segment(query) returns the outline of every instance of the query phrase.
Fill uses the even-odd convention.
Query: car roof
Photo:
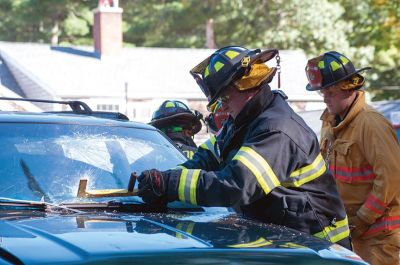
[[[84,102],[75,100],[71,101],[24,98],[20,98],[0,97],[0,100],[9,101],[24,101],[57,105],[66,105],[70,107],[70,111],[33,112],[15,111],[0,111],[0,122],[5,123],[51,123],[74,124],[88,125],[107,126],[117,126],[156,130],[155,128],[149,125],[142,123],[129,121],[127,116],[118,112],[94,111]]]
[[[143,123],[120,119],[104,117],[100,117],[95,115],[80,114],[61,112],[57,113],[57,112],[48,113],[44,112],[42,113],[24,112],[4,111],[0,111],[0,123],[50,123],[73,124],[89,125],[106,126],[135,127],[136,128],[152,130],[157,130],[150,125]]]

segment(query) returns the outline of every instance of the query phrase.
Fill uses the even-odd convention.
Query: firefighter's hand
[[[351,236],[354,238],[356,238],[360,237],[369,229],[369,225],[357,216],[354,216],[349,218],[349,223],[351,232]]]
[[[146,170],[142,172],[138,178],[138,190],[139,188],[138,194],[143,200],[145,203],[152,204],[167,204],[166,187],[167,180],[161,171],[154,169],[150,170]]]

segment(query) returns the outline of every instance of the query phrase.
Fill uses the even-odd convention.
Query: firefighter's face
[[[328,112],[333,115],[339,115],[343,117],[355,98],[356,94],[356,92],[352,90],[343,90],[341,89],[341,85],[339,82],[339,84],[320,90],[320,94],[323,96],[325,104],[326,104]]]
[[[221,95],[219,99],[222,103],[222,111],[228,113],[234,118],[238,117],[237,116],[250,98],[254,95],[254,93],[247,91],[239,91],[234,85],[230,85]]]

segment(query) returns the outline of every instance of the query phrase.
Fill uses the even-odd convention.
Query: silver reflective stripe
[[[197,184],[200,172],[200,169],[182,169],[178,187],[178,197],[180,201],[182,201],[197,205],[196,192]]]
[[[274,188],[280,185],[280,183],[278,179],[266,160],[259,154],[255,151],[249,147],[243,146],[234,157],[233,160],[238,160],[250,170],[256,178],[258,182],[266,194],[267,194]]]
[[[350,234],[347,217],[346,218],[342,220],[335,223],[335,226],[331,225],[324,228],[322,231],[315,234],[313,235],[320,238],[324,238],[328,237],[328,239],[332,242],[337,242],[349,236]]]
[[[283,186],[287,187],[289,186],[293,186],[298,187],[317,178],[322,175],[326,172],[326,165],[324,160],[323,159],[321,154],[318,154],[318,155],[314,161],[309,165],[303,167],[291,173],[290,178],[283,183]]]

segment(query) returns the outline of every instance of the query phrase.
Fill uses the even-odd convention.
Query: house
[[[0,98],[19,98],[25,96],[18,84],[9,70],[6,66],[3,60],[0,57]],[[35,112],[40,111],[40,108],[29,102],[13,101],[4,100],[0,100],[0,111],[24,111]]]

